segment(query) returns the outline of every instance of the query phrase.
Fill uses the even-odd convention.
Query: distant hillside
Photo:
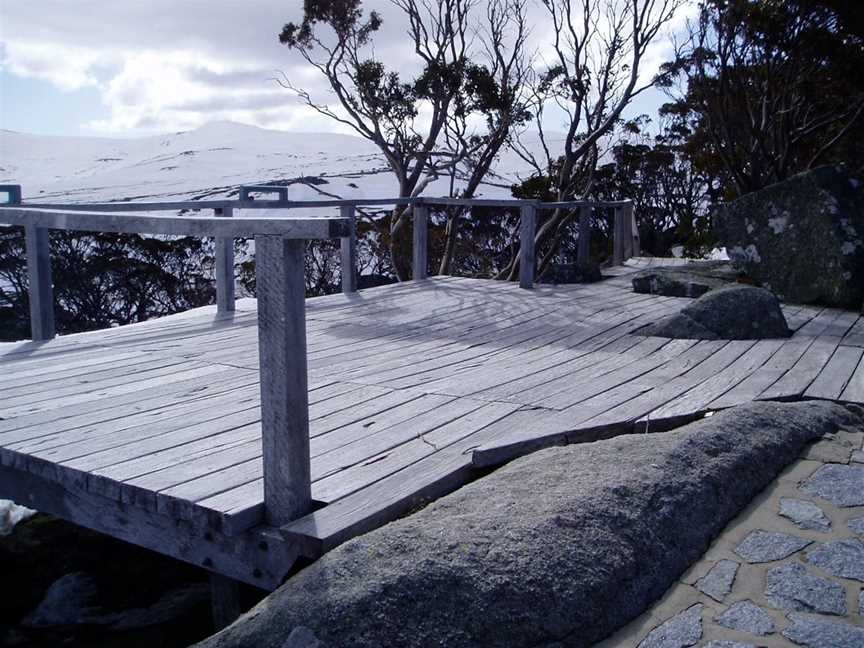
[[[25,199],[48,201],[96,201],[126,199],[145,200],[229,197],[242,184],[291,181],[291,199],[313,199],[317,197],[365,197],[395,195],[396,184],[377,148],[359,137],[329,133],[294,133],[270,130],[231,122],[216,122],[188,132],[131,139],[44,136],[0,131],[0,183],[22,184]],[[503,155],[490,182],[482,191],[483,196],[509,196],[509,184],[529,172],[524,162],[510,152]],[[430,196],[447,193],[447,183],[441,180],[426,191]]]

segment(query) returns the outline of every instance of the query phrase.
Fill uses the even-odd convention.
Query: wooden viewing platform
[[[638,335],[638,329],[680,308],[690,300],[632,293],[629,275],[653,263],[684,263],[635,257],[604,272],[608,279],[595,284],[521,287],[507,282],[438,276],[356,292],[348,280],[344,294],[302,300],[302,239],[338,236],[351,263],[350,215],[342,204],[343,219],[235,218],[229,230],[217,217],[174,218],[171,228],[227,237],[257,234],[259,300],[222,298],[219,304],[143,323],[40,341],[0,344],[0,496],[204,567],[217,575],[271,589],[279,585],[299,556],[314,558],[349,538],[386,523],[474,478],[484,469],[540,447],[654,429],[754,399],[822,398],[864,403],[864,322],[855,312],[800,306],[783,307],[795,335],[789,339],[753,341],[672,340]],[[99,216],[98,210],[78,214],[20,207],[0,209],[0,222],[26,222],[32,251],[41,239],[32,227],[155,228],[160,217]],[[415,267],[425,268],[424,253],[415,247]],[[521,285],[533,286],[533,262]],[[30,262],[45,272],[45,262],[34,253]],[[44,313],[34,312],[44,328],[52,324]],[[414,242],[425,241],[418,226]],[[533,222],[523,234],[533,239]]]

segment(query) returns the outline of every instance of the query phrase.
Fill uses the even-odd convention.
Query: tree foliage
[[[689,36],[676,59],[665,66],[667,85],[675,100],[663,108],[663,113],[680,121],[690,132],[686,152],[699,168],[722,178],[722,197],[727,199],[753,191],[820,164],[842,161],[858,171],[864,164],[864,146],[860,145],[864,129],[864,85],[861,72],[864,61],[864,34],[861,29],[862,5],[838,0],[702,0],[697,20],[690,25]],[[672,82],[676,79],[684,85],[679,89]]]

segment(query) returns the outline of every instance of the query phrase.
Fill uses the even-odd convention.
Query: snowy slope
[[[362,138],[330,133],[294,133],[270,130],[231,122],[215,122],[192,131],[134,139],[40,136],[0,130],[0,183],[22,184],[25,200],[54,201],[87,201],[216,198],[231,196],[241,184],[257,184],[278,181],[292,181],[289,197],[294,200],[330,197],[379,197],[396,195],[396,184],[377,148]],[[512,153],[505,153],[497,165],[495,175],[481,193],[486,197],[509,196],[509,184],[528,172],[525,163]],[[445,195],[447,186],[443,180],[427,189],[426,195]]]

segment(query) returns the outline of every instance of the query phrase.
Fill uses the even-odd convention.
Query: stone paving
[[[625,646],[637,648],[764,648],[804,646],[808,648],[864,648],[864,436],[861,432],[842,430],[809,447],[800,460],[789,467],[726,528],[700,560],[651,609],[603,643],[598,648]]]

